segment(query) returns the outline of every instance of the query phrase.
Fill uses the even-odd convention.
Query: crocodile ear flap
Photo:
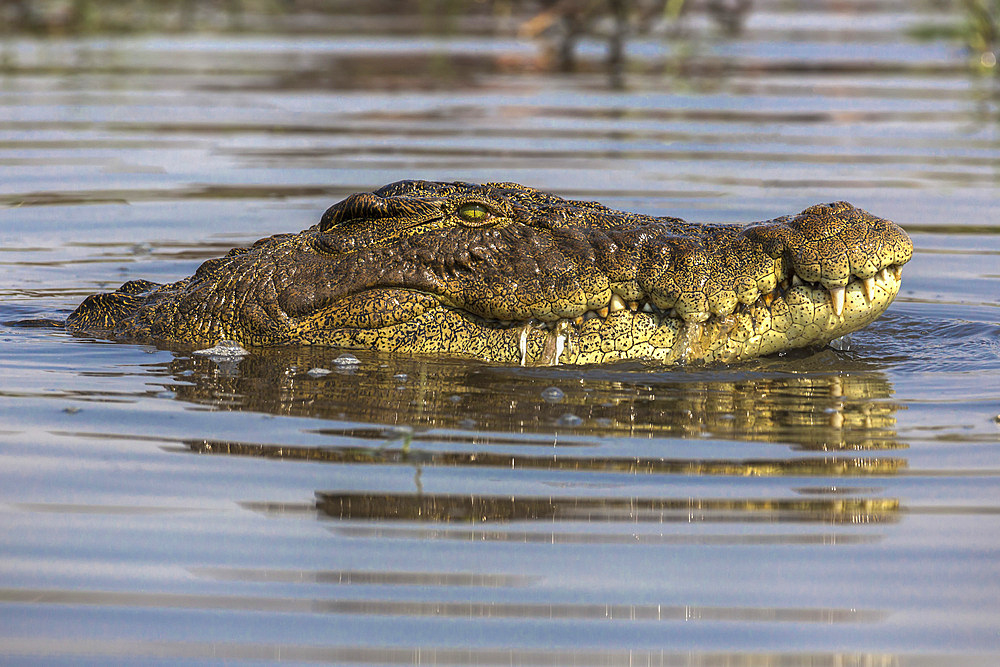
[[[352,220],[378,218],[386,217],[387,211],[386,200],[372,193],[356,193],[328,208],[321,218],[319,225],[320,231],[325,232],[329,231],[341,224]]]

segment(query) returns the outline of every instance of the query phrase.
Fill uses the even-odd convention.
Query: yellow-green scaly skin
[[[460,356],[512,364],[583,364],[642,358],[666,362],[733,361],[829,341],[870,323],[885,310],[899,291],[900,267],[912,256],[911,240],[897,225],[841,202],[810,207],[800,214],[747,225],[704,225],[613,210],[593,202],[570,201],[520,185],[400,181],[371,192],[353,195],[329,209],[318,224],[300,233],[273,236],[202,265],[193,276],[167,286],[134,280],[113,293],[90,296],[66,321],[71,330],[100,332],[126,340],[157,340],[212,344],[227,339],[249,346],[299,344]]]

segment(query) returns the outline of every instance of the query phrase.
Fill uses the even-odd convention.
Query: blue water
[[[839,346],[728,366],[523,369],[355,352],[359,366],[338,366],[339,350],[258,350],[240,361],[217,362],[186,349],[110,342],[50,328],[0,327],[0,655],[13,664],[272,662],[357,664],[992,665],[1000,661],[1000,139],[996,81],[970,73],[961,45],[908,38],[912,26],[944,20],[933,5],[881,3],[797,12],[782,3],[758,2],[741,36],[726,39],[694,8],[685,38],[659,35],[631,40],[624,90],[609,88],[598,39],[583,43],[580,72],[555,73],[536,42],[516,36],[516,24],[486,15],[496,32],[430,36],[392,34],[392,16],[374,20],[363,36],[342,34],[354,19],[293,14],[268,20],[263,34],[206,33],[4,38],[0,87],[0,321],[64,317],[87,295],[138,278],[170,282],[192,273],[202,261],[270,234],[307,228],[335,200],[403,178],[509,180],[630,210],[708,221],[762,220],[843,198],[905,226],[917,247],[888,315]]]

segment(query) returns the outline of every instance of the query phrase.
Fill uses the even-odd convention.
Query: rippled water
[[[840,346],[729,366],[671,367],[516,368],[356,353],[360,364],[343,364],[338,350],[274,350],[222,362],[176,349],[105,342],[51,328],[1,327],[0,350],[0,655],[15,663],[268,661],[405,664],[988,665],[1000,662],[1000,113],[996,81],[971,74],[959,44],[910,38],[921,27],[957,20],[937,2],[786,3],[758,1],[740,37],[722,38],[696,8],[682,35],[633,37],[623,91],[610,87],[599,40],[580,44],[580,72],[556,74],[535,42],[516,37],[517,19],[481,17],[449,34],[420,36],[389,15],[361,31],[359,19],[298,15],[264,33],[38,38],[8,34],[0,47],[0,321],[63,317],[86,295],[138,277],[168,282],[189,274],[204,260],[273,232],[302,230],[341,197],[403,178],[515,181],[624,209],[707,221],[764,219],[843,198],[905,226],[917,248],[890,313]]]

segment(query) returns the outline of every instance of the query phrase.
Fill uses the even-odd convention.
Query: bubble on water
[[[324,368],[316,367],[311,369],[306,373],[312,377],[317,378],[325,376],[330,374],[334,371]]]
[[[565,393],[557,387],[552,386],[543,390],[541,393],[542,398],[549,403],[557,403],[562,401],[565,397]]]
[[[192,355],[204,356],[214,360],[225,360],[227,361],[241,358],[251,353],[236,342],[231,340],[222,340],[212,347],[194,351]]]
[[[848,334],[830,341],[829,346],[836,350],[845,352],[853,350],[852,340],[852,336]]]
[[[358,366],[362,363],[357,357],[349,353],[343,353],[336,358],[331,362],[336,366],[341,368]]]
[[[566,413],[557,420],[557,425],[568,427],[576,427],[583,424],[583,419],[576,415],[571,413]]]

